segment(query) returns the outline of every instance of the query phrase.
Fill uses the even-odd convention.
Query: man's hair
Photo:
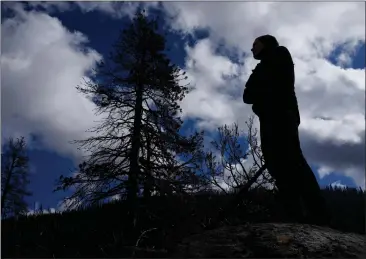
[[[270,35],[266,34],[268,35],[264,35],[257,38],[257,40],[258,40],[264,44],[265,48],[275,48],[279,46],[279,44],[277,40],[274,36]]]

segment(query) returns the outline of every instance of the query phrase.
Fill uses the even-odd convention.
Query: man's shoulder
[[[289,50],[284,46],[278,46],[276,49],[275,53],[278,55],[282,55],[291,56]]]
[[[280,46],[276,48],[275,55],[275,59],[278,60],[282,60],[282,62],[288,62],[293,64],[292,57],[289,51],[286,47],[282,46]]]

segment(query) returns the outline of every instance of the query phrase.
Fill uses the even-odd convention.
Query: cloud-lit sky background
[[[98,61],[107,56],[121,29],[139,7],[143,6],[151,14],[159,14],[167,31],[171,59],[187,72],[190,82],[197,87],[182,102],[183,113],[187,128],[205,129],[210,134],[219,126],[236,122],[245,130],[244,122],[252,115],[251,106],[242,104],[242,92],[245,83],[256,63],[250,53],[252,42],[258,36],[269,33],[276,36],[281,45],[288,47],[294,58],[296,77],[296,90],[301,115],[300,136],[304,154],[314,169],[319,182],[323,186],[334,183],[354,187],[365,185],[365,3],[337,2],[187,2],[128,2],[68,2],[26,3],[2,2],[1,41],[1,123],[2,138],[24,135],[28,141],[32,176],[30,187],[34,194],[28,199],[30,206],[36,202],[42,203],[43,207],[54,207],[67,193],[52,193],[55,181],[61,174],[67,175],[81,159],[82,155],[69,141],[86,138],[90,133],[85,131],[96,125],[97,118],[94,114],[94,105],[75,89],[90,73]]]

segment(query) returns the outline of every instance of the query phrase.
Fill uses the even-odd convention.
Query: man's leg
[[[299,169],[299,165],[298,160],[294,154],[294,146],[296,146],[296,142],[294,142],[294,128],[285,121],[275,120],[272,118],[261,118],[260,131],[262,152],[269,172],[274,179],[279,192],[280,199],[288,216],[295,221],[302,221],[303,217],[301,199],[301,191],[298,186],[302,184],[299,180],[297,176]]]
[[[308,219],[309,223],[320,224],[329,224],[330,218],[329,211],[328,213],[327,205],[320,188],[315,176],[311,168],[308,164],[305,158],[301,152],[301,167],[300,171],[303,184],[301,190],[301,195],[303,200],[310,215]]]
[[[300,144],[298,128],[291,120],[281,121],[281,125],[278,125],[279,131],[281,131],[276,134],[282,137],[279,139],[284,139],[287,146],[285,150],[280,150],[285,154],[287,154],[288,168],[292,168],[293,172],[287,169],[286,179],[289,180],[285,183],[292,193],[300,196],[301,202],[304,206],[307,215],[305,220],[307,223],[322,224],[327,224],[329,220],[326,203],[316,178],[311,168],[303,155]],[[290,186],[295,187],[297,190],[292,190]],[[291,178],[291,182],[288,182]]]

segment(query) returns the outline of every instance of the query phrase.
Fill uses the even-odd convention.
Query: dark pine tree
[[[12,137],[4,144],[1,156],[1,209],[2,217],[17,216],[27,211],[27,204],[25,200],[25,196],[29,196],[32,194],[27,190],[27,186],[29,183],[29,171],[28,162],[29,160],[26,149],[26,143],[23,137],[14,140]]]
[[[75,142],[91,154],[85,162],[80,165],[78,173],[71,177],[61,177],[58,189],[64,189],[72,186],[76,187],[76,191],[68,200],[79,203],[95,203],[116,195],[121,195],[127,198],[130,204],[134,204],[140,190],[144,188],[144,195],[147,199],[153,190],[162,191],[161,184],[162,180],[176,191],[190,184],[196,179],[194,174],[197,162],[200,158],[203,132],[187,136],[180,134],[180,130],[183,123],[178,115],[181,110],[179,103],[189,91],[188,85],[181,85],[182,80],[187,80],[185,73],[172,63],[165,53],[166,45],[164,34],[159,31],[157,20],[148,19],[143,12],[138,12],[128,27],[122,31],[108,60],[100,63],[96,71],[97,78],[92,82],[85,82],[84,86],[77,88],[87,96],[92,96],[97,104],[98,113],[105,116],[102,121],[94,130],[95,136]]]

